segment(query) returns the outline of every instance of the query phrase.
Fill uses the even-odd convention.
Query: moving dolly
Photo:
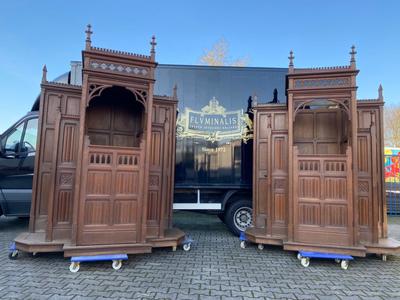
[[[115,270],[119,270],[122,266],[122,260],[127,260],[129,255],[125,254],[109,254],[107,255],[101,255],[85,256],[81,256],[71,257],[71,263],[69,269],[71,272],[75,273],[79,271],[81,261],[82,262],[103,261],[112,261],[112,268]]]
[[[340,265],[343,270],[347,270],[349,265],[349,261],[355,259],[352,257],[353,256],[340,254],[332,253],[310,252],[306,251],[299,251],[297,257],[300,261],[302,266],[304,267],[308,267],[310,263],[310,259],[312,258],[333,259],[334,259],[336,263],[340,263]]]

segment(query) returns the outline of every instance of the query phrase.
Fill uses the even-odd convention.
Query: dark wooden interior
[[[184,232],[172,227],[172,208],[175,155],[175,131],[177,104],[176,89],[172,97],[153,95],[155,61],[155,42],[153,37],[150,55],[141,55],[91,47],[90,28],[87,32],[86,47],[82,54],[83,58],[82,86],[63,84],[47,81],[45,68],[43,74],[39,116],[39,136],[36,159],[29,232],[23,233],[15,239],[17,248],[29,252],[40,252],[63,251],[65,256],[116,253],[150,253],[153,247],[176,247],[184,237]]]
[[[143,117],[144,109],[143,104],[137,101],[135,96],[132,92],[122,87],[114,86],[104,90],[102,94],[92,99],[86,112],[87,116],[86,134],[89,136],[90,143],[94,145],[102,145],[126,147],[138,147],[143,136],[144,130]]]
[[[368,253],[389,254],[400,252],[400,242],[387,237],[386,203],[383,176],[383,98],[381,87],[377,99],[360,100],[356,98],[356,78],[358,71],[355,66],[354,51],[353,52],[350,66],[312,69],[294,69],[292,56],[287,77],[287,104],[260,104],[254,107],[254,142],[253,205],[254,227],[246,230],[246,238],[255,243],[281,245],[287,250],[298,250],[332,252],[363,256]]]

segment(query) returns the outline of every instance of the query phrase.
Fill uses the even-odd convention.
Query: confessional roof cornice
[[[57,90],[58,91],[74,91],[81,92],[82,88],[82,86],[63,83],[51,81],[45,81],[47,82],[42,82],[41,85],[42,88],[46,87],[47,88],[50,90],[53,88]]]

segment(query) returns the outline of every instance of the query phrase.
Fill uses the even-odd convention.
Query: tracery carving
[[[313,103],[322,99],[308,99],[310,100],[296,101],[295,100],[294,108],[295,106],[294,112],[294,116],[293,121],[294,121],[299,110],[303,110],[305,109]],[[349,105],[349,101],[347,100],[327,99],[330,102],[338,105],[338,109],[345,112],[347,115],[349,120],[351,120],[351,114]]]
[[[147,96],[147,92],[146,90],[138,89],[127,87],[125,88],[132,92],[135,96],[136,100],[141,103],[144,107],[146,109]]]
[[[73,178],[71,173],[62,173],[60,176],[60,185],[72,185]]]
[[[89,87],[89,93],[88,102],[95,97],[100,96],[104,89],[111,87],[113,86],[111,85],[106,85],[94,84],[90,84]]]
[[[89,85],[89,92],[88,101],[87,105],[94,98],[100,96],[105,89],[110,88],[114,85],[109,85],[95,84],[93,83]],[[147,96],[148,94],[146,90],[141,89],[137,89],[129,87],[125,87],[127,90],[131,91],[134,95],[136,100],[140,103],[146,108]]]

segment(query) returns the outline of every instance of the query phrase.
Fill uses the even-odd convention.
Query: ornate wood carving
[[[175,132],[170,128],[175,128],[177,99],[169,97],[160,97],[155,100],[153,95],[155,60],[155,38],[151,43],[151,52],[149,56],[91,47],[91,26],[86,31],[86,48],[83,54],[83,87],[47,82],[46,67],[43,71],[39,127],[39,144],[36,163],[29,239],[24,236],[16,240],[17,244],[36,251],[64,251],[65,256],[111,253],[133,253],[150,252],[152,247],[177,246],[184,235],[180,230],[172,228],[172,210]]]
[[[345,78],[335,78],[313,79],[304,79],[294,80],[294,87],[299,89],[302,88],[318,88],[337,87],[350,86],[351,80],[347,77],[343,77]]]
[[[59,184],[62,185],[72,185],[73,181],[73,174],[71,173],[62,173],[60,176],[60,180]]]
[[[289,55],[288,96],[288,104],[284,107],[273,105],[257,105],[254,109],[254,162],[253,185],[253,208],[255,228],[251,228],[246,231],[246,237],[253,242],[271,244],[283,244],[284,248],[291,250],[330,251],[364,256],[367,252],[383,253],[382,251],[400,252],[400,243],[386,239],[386,220],[382,162],[383,154],[382,114],[383,96],[380,87],[378,99],[360,101],[356,101],[355,79],[358,72],[355,67],[355,49],[351,48],[351,65],[342,67],[307,69],[295,69],[293,51]],[[278,230],[280,224],[287,230]],[[280,119],[279,126],[275,122]]]
[[[88,106],[90,101],[90,100],[96,97],[100,96],[104,89],[112,87],[112,85],[90,84],[88,89],[89,93],[87,104]]]
[[[148,77],[150,72],[149,68],[139,66],[122,64],[116,64],[111,62],[92,60],[90,63],[90,68],[95,69],[99,69],[104,71],[108,71],[120,73],[133,74],[139,76]]]

